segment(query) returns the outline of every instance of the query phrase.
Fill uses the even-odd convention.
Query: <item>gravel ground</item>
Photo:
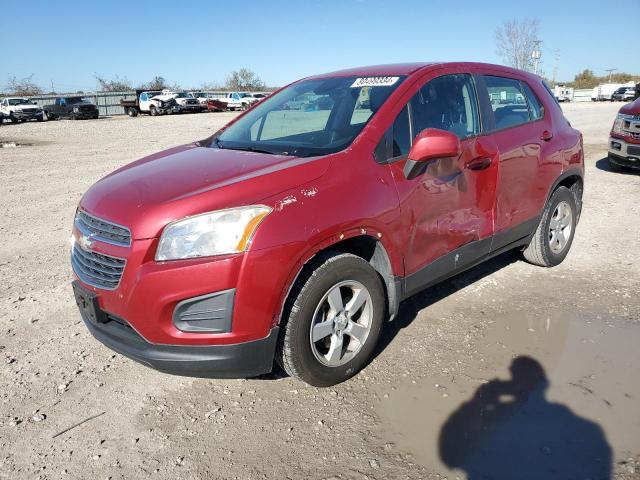
[[[386,328],[377,356],[366,369],[350,381],[330,389],[317,389],[278,374],[251,380],[205,380],[174,377],[155,372],[109,351],[90,336],[78,316],[71,291],[68,242],[74,210],[83,192],[101,176],[143,155],[206,136],[233,117],[234,113],[49,122],[2,126],[0,142],[25,145],[0,149],[0,197],[2,201],[0,276],[0,478],[308,478],[321,479],[464,478],[469,466],[456,470],[438,454],[438,442],[448,418],[470,400],[478,387],[497,378],[500,385],[513,386],[508,368],[515,356],[531,356],[545,369],[548,385],[545,407],[562,405],[574,417],[589,420],[595,444],[612,448],[612,478],[640,478],[640,383],[638,375],[640,328],[640,258],[636,254],[640,241],[640,175],[609,173],[605,158],[608,132],[619,104],[566,104],[567,118],[585,134],[587,172],[583,216],[567,261],[552,270],[524,264],[517,254],[506,254],[404,302],[399,318]],[[511,452],[524,472],[528,469],[525,444],[515,441]],[[551,440],[542,453],[569,463],[573,459]],[[85,423],[56,436],[76,423],[97,415]],[[552,430],[550,438],[564,433]]]

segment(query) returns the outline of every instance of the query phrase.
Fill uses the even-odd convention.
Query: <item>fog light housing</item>
[[[180,302],[176,305],[173,314],[173,323],[177,329],[184,332],[199,333],[227,333],[231,332],[231,323],[235,293],[235,289],[226,290],[187,299]]]
[[[621,143],[613,141],[611,143],[611,147],[616,150],[620,151],[622,147]]]

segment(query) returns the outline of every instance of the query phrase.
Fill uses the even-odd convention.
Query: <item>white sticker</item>
[[[398,81],[399,77],[379,76],[377,77],[363,77],[357,78],[351,86],[351,88],[358,88],[367,86],[371,87],[378,86],[390,86],[394,84]]]

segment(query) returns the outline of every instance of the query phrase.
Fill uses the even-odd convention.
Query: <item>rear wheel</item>
[[[533,264],[548,267],[557,265],[563,261],[569,252],[573,239],[578,216],[575,195],[565,187],[558,187],[551,196],[544,210],[539,224],[529,244],[523,253],[526,260]]]
[[[371,356],[379,337],[385,314],[385,300],[382,282],[377,273],[366,260],[351,254],[330,253],[322,256],[309,267],[293,288],[285,311],[278,348],[277,361],[287,373],[315,386],[326,387],[345,381],[364,367]]]
[[[127,115],[130,117],[136,117],[137,115],[137,111],[135,108],[131,107],[127,109]]]

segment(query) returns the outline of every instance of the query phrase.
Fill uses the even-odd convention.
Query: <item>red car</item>
[[[614,171],[619,171],[626,168],[635,169],[640,169],[640,97],[633,102],[625,105],[620,109],[612,128],[609,140],[609,151],[608,155],[610,168]]]
[[[71,258],[76,299],[87,328],[102,343],[128,357],[167,373],[207,377],[248,377],[271,372],[275,359],[288,373],[316,386],[334,385],[357,373],[370,359],[386,319],[395,318],[401,301],[432,285],[504,251],[518,248],[531,263],[549,267],[561,263],[569,251],[581,210],[584,166],[581,134],[571,127],[540,77],[505,67],[473,63],[420,63],[359,68],[306,78],[281,89],[205,140],[165,150],[121,168],[94,184],[81,200],[74,222]]]
[[[227,110],[227,105],[219,100],[213,98],[209,98],[206,103],[208,112],[209,111],[218,112],[222,112]]]

